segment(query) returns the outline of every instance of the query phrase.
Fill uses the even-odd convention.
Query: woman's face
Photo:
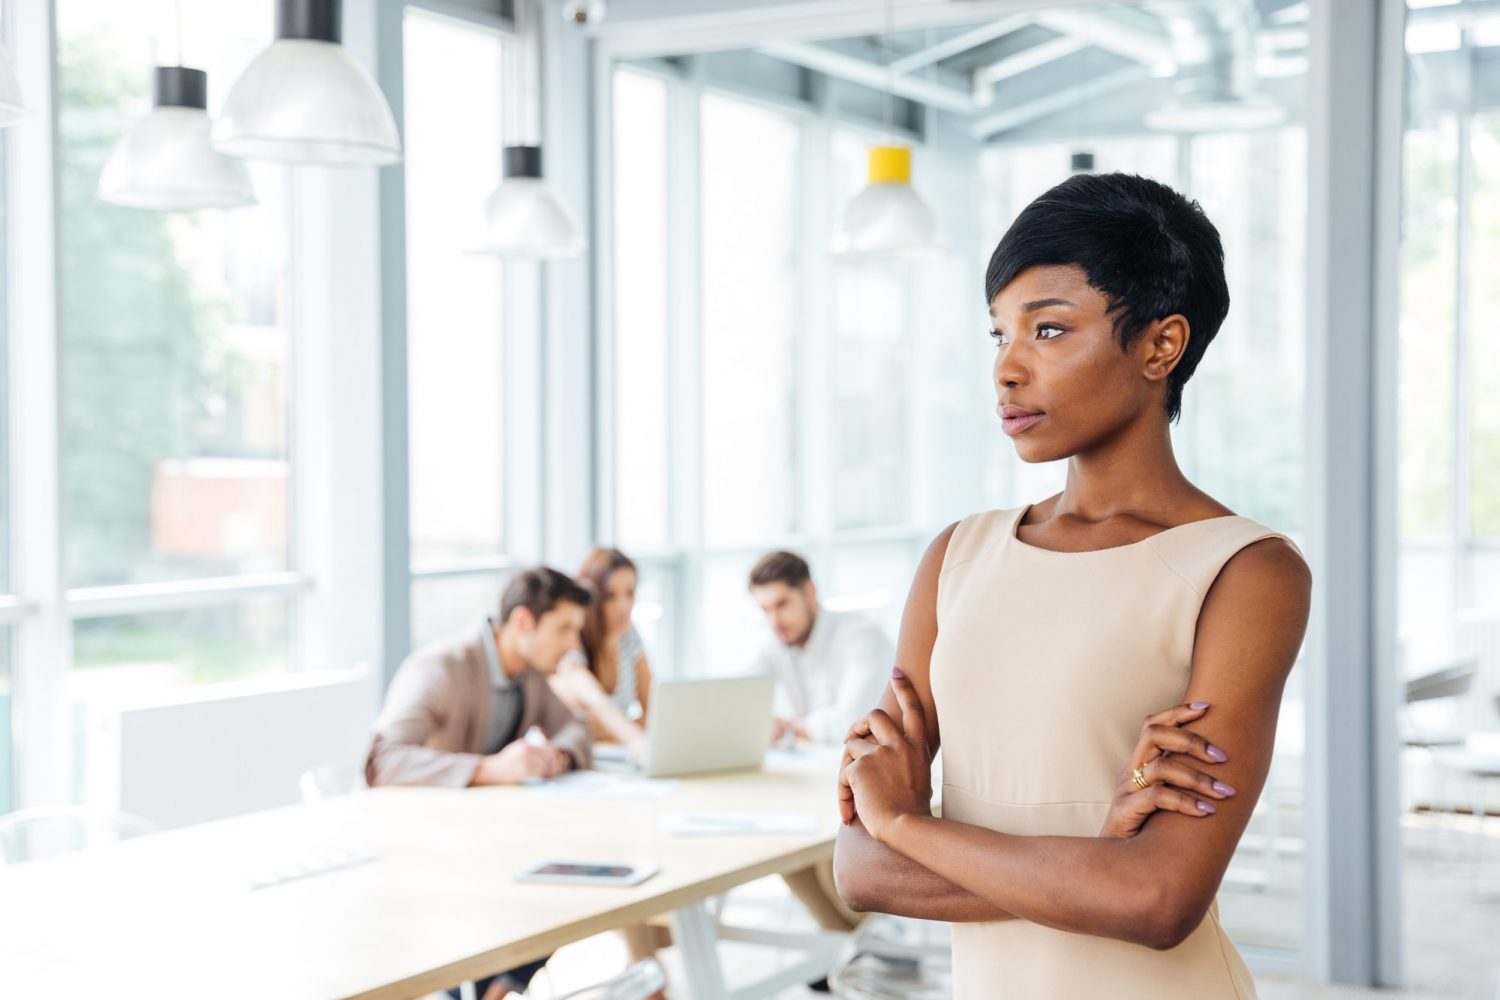
[[[1061,459],[1099,447],[1155,407],[1164,420],[1164,383],[1172,364],[1161,365],[1162,338],[1182,340],[1169,351],[1173,364],[1185,341],[1186,327],[1180,316],[1155,322],[1125,351],[1120,347],[1104,295],[1089,285],[1084,270],[1074,264],[1028,267],[996,295],[989,310],[997,348],[993,370],[998,413],[1022,460],[1035,463]]]
[[[628,568],[620,568],[611,573],[606,581],[602,610],[604,626],[608,635],[617,636],[625,632],[629,627],[633,610],[637,580],[637,572]]]

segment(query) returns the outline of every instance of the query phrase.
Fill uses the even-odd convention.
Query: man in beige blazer
[[[550,778],[572,768],[585,768],[590,764],[591,740],[587,729],[552,692],[548,679],[565,653],[580,648],[580,633],[591,594],[560,571],[542,567],[515,573],[502,596],[499,614],[456,636],[429,645],[413,653],[400,666],[389,687],[365,767],[370,786],[396,784],[459,787],[490,784],[517,784],[529,778]],[[528,737],[534,726],[542,735]]]
[[[591,740],[587,727],[553,694],[548,679],[566,653],[580,648],[580,635],[591,593],[558,570],[540,567],[515,573],[502,594],[498,615],[465,632],[415,651],[400,666],[389,687],[366,763],[366,779],[371,786],[404,784],[452,787],[518,783],[531,778],[549,778],[590,764]],[[497,1000],[509,991],[524,992],[531,978],[546,963],[544,959],[475,983],[478,997]]]

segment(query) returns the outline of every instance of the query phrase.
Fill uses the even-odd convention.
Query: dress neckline
[[[1220,515],[1188,522],[1163,529],[1134,542],[1097,549],[1083,550],[1054,550],[1030,544],[1019,538],[1019,529],[1023,520],[1034,504],[1027,503],[1013,520],[1009,533],[1009,540],[1022,548],[1059,555],[1084,555],[1120,551],[1135,548],[1171,532],[1196,525],[1241,518],[1236,514]]]

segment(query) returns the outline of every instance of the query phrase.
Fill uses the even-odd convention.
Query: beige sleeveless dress
[[[931,659],[932,686],[942,741],[944,817],[1013,834],[1095,837],[1101,828],[1119,775],[1130,759],[1144,716],[1182,701],[1188,682],[1197,618],[1206,592],[1229,557],[1256,540],[1283,536],[1245,517],[1225,516],[1177,526],[1133,544],[1089,552],[1058,552],[1025,544],[1015,534],[1027,507],[971,515],[956,526],[940,574],[937,602],[938,633]],[[1185,942],[1169,951],[1048,928],[1022,919],[953,926],[954,1000],[1069,1000],[1089,998],[1254,998],[1253,977],[1218,921],[1218,903]]]

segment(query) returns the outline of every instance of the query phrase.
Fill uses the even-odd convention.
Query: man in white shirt
[[[805,559],[789,551],[767,553],[750,571],[749,592],[765,614],[774,636],[757,654],[753,667],[778,677],[777,712],[772,739],[779,743],[793,736],[819,743],[841,743],[854,723],[878,705],[894,664],[894,647],[876,623],[855,612],[839,612],[820,607],[816,587]]]
[[[833,744],[841,743],[854,723],[878,705],[894,664],[894,648],[879,627],[859,614],[821,609],[807,562],[793,552],[774,551],[761,558],[749,573],[749,592],[766,616],[773,635],[755,657],[754,668],[778,677],[773,741],[779,744],[794,738]],[[788,886],[824,930],[848,933],[864,918],[844,905],[834,883],[831,861],[782,876]],[[808,984],[815,992],[829,992],[826,980]]]

